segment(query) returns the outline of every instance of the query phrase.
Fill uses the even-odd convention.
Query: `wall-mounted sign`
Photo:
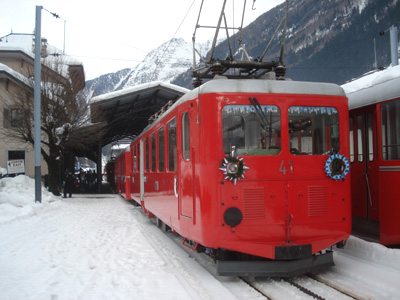
[[[23,173],[25,172],[25,160],[21,159],[16,159],[18,160],[9,160],[7,163],[7,168],[8,174],[12,174]]]

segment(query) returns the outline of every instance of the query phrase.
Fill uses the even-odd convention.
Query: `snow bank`
[[[345,247],[342,249],[336,249],[339,253],[356,257],[361,260],[363,260],[383,266],[400,270],[400,253],[399,249],[391,249],[379,244],[375,243],[368,242],[356,237],[352,236],[348,240]]]
[[[48,208],[51,203],[56,201],[57,199],[42,186],[42,203],[35,203],[35,181],[27,176],[23,175],[20,175],[12,178],[4,178],[0,179],[0,224],[6,223],[19,218],[35,215],[40,210]]]
[[[0,178],[3,176],[7,175],[7,170],[4,168],[0,167]]]

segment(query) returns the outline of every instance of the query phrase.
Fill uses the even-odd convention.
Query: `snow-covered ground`
[[[34,181],[26,176],[0,179],[0,300],[45,299],[59,300],[66,299],[260,299],[265,298],[236,277],[217,277],[208,272],[185,251],[158,228],[136,208],[117,195],[74,195],[70,198],[56,197],[42,190],[42,203],[34,203]],[[400,250],[388,248],[351,237],[345,249],[335,252],[335,267],[319,275],[320,278],[340,285],[365,299],[400,299]],[[252,280],[272,294],[275,299],[311,299],[281,280],[257,279]],[[327,299],[338,299],[336,294],[328,292],[323,286],[321,293]]]

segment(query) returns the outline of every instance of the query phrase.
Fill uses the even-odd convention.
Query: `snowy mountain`
[[[374,69],[390,66],[390,40],[388,31],[384,36],[379,33],[385,31],[393,25],[399,26],[398,17],[400,13],[400,0],[297,0],[289,2],[286,39],[285,43],[284,60],[287,70],[286,77],[296,80],[324,82],[330,82],[340,84]],[[250,56],[255,57],[261,56],[285,13],[286,3],[282,4],[263,14],[253,22],[243,29],[242,39]],[[279,60],[281,46],[279,42],[282,36],[282,30],[280,30],[264,57],[264,61]],[[213,57],[225,59],[229,53],[226,41],[217,45]],[[191,85],[190,71],[181,75],[172,83],[186,87]],[[230,38],[232,44],[238,41],[238,34]]]
[[[164,43],[155,49],[148,53],[146,57],[135,68],[129,69],[124,69],[117,72],[103,75],[95,79],[87,81],[84,92],[86,99],[106,93],[123,89],[149,82],[154,81],[172,82],[178,75],[189,69],[192,65],[193,49],[192,43],[187,42],[181,38],[177,39],[175,38]],[[198,49],[208,49],[207,46],[200,45]]]
[[[379,67],[386,67],[390,65],[390,43],[389,34],[382,35],[378,34],[393,25],[398,26],[398,17],[400,13],[400,0],[300,0],[289,2],[289,7],[286,42],[284,59],[287,69],[286,77],[296,80],[331,82],[341,84]],[[192,88],[191,70],[193,53],[192,44],[181,39],[172,39],[150,52],[141,63],[132,69],[125,69],[115,73],[107,74],[86,83],[85,94],[90,97],[148,82],[158,80],[171,83],[188,88]],[[247,51],[252,58],[261,56],[285,12],[286,3],[282,4],[263,14],[253,22],[243,29],[242,39]],[[279,60],[281,29],[264,57],[264,61]],[[217,44],[214,54],[215,58],[225,59],[229,53],[227,42],[223,41]],[[210,49],[210,41],[205,45],[197,47],[204,57]],[[237,52],[239,33],[230,38],[232,45],[236,46],[233,52]]]
[[[132,69],[127,68],[114,73],[106,74],[92,80],[86,81],[86,85],[83,91],[81,91],[81,96],[86,99],[89,99],[93,97],[111,92],[116,90],[116,89],[129,73]]]
[[[173,39],[163,44],[149,53],[135,68],[131,70],[116,89],[117,90],[153,81],[171,82],[177,75],[187,70],[192,65],[192,45],[185,41],[185,40],[181,38],[179,39]]]

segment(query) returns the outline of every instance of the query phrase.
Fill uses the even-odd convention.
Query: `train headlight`
[[[229,164],[228,162],[226,169],[227,173],[228,173],[232,175],[234,175],[238,173],[239,167],[237,163],[231,162]]]
[[[224,220],[226,224],[233,228],[234,227],[235,227],[241,223],[243,219],[243,215],[241,211],[236,207],[229,207],[224,213]]]

